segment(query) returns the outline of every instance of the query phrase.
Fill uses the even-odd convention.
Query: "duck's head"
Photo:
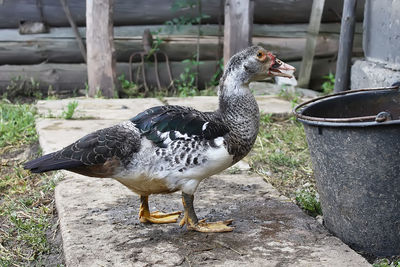
[[[276,76],[291,78],[296,69],[292,66],[283,62],[270,52],[259,46],[252,46],[232,56],[227,65],[221,82],[231,82],[246,84],[252,81],[257,81]]]

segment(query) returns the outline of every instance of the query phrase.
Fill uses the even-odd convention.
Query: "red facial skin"
[[[267,56],[271,59],[271,66],[272,66],[274,65],[276,60],[276,56],[269,52],[267,52]],[[271,74],[271,72],[269,69],[268,74]]]

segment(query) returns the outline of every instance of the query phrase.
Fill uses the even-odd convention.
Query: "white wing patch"
[[[162,138],[163,142],[164,145],[168,145],[171,141],[172,143],[172,141],[169,136],[169,132],[166,132],[162,133],[159,131],[157,131],[157,135],[158,135]]]
[[[210,122],[205,122],[207,123],[204,123],[202,127],[202,131],[205,131],[207,127],[207,126],[209,123]]]
[[[182,134],[178,131],[175,131],[175,136],[178,138],[183,138],[185,140],[189,140],[192,138],[190,137],[185,133],[186,134]]]

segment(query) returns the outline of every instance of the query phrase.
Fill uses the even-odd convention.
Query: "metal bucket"
[[[314,99],[298,106],[293,110],[296,117],[303,123],[312,161],[323,213],[325,226],[334,234],[354,249],[379,256],[400,255],[400,94],[398,86],[384,88],[366,89],[348,91]]]

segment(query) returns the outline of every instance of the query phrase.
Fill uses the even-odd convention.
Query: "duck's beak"
[[[269,69],[269,70],[268,74],[272,76],[277,76],[291,78],[293,77],[293,73],[297,70],[294,67],[288,64],[287,64],[276,58],[275,59],[273,64]]]

